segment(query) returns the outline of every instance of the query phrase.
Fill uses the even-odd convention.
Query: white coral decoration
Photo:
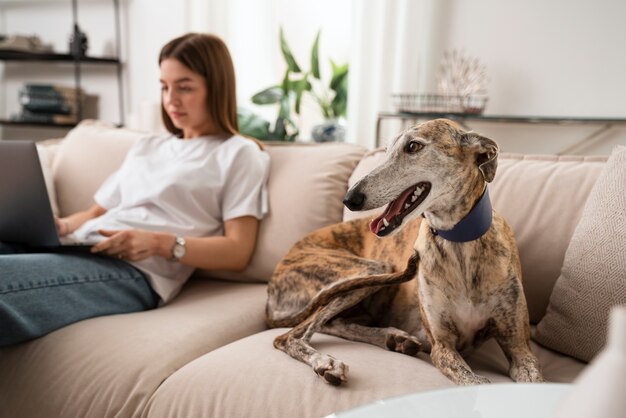
[[[452,50],[452,52],[444,52],[437,77],[438,85],[438,93],[444,95],[464,96],[477,95],[486,95],[488,78],[485,64],[480,63],[478,58],[469,57],[456,50]]]

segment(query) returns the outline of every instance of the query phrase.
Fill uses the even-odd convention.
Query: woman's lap
[[[27,253],[24,248],[0,244],[0,346],[12,344],[36,338],[69,324],[85,319],[99,316],[147,310],[156,307],[159,299],[150,287],[144,274],[129,264],[117,259],[97,255],[77,253]]]

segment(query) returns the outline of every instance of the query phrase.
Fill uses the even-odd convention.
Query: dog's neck
[[[437,235],[446,240],[454,242],[467,242],[475,240],[483,236],[489,229],[491,225],[493,213],[488,191],[486,185],[482,195],[478,200],[466,216],[450,229],[446,230],[436,229],[431,227],[431,231],[433,235]]]

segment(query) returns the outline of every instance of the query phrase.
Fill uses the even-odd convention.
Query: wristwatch
[[[180,260],[186,253],[186,240],[181,236],[176,235],[174,244],[171,249],[171,260],[176,262]]]

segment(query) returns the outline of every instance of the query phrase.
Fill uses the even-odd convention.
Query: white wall
[[[470,55],[480,57],[487,67],[490,75],[489,96],[486,113],[498,115],[592,117],[599,118],[626,118],[626,27],[623,23],[626,12],[626,2],[619,0],[599,0],[591,2],[584,0],[530,0],[515,2],[492,0],[440,0],[443,15],[448,17],[439,30],[439,56],[444,49],[460,48]],[[505,150],[517,152],[556,152],[583,138],[602,126],[581,126],[563,127],[530,125],[500,125],[473,122],[472,126],[496,138]],[[575,151],[580,153],[607,154],[615,144],[626,144],[626,126],[621,126],[599,136],[593,147],[580,147]]]
[[[626,117],[626,49],[622,45],[626,35],[626,27],[621,21],[626,14],[626,2],[618,0],[529,0],[522,2],[504,2],[496,0],[422,0],[428,7],[419,8],[414,22],[431,22],[423,28],[423,36],[415,40],[416,48],[406,50],[407,60],[419,62],[415,85],[430,91],[435,90],[434,75],[443,51],[456,48],[478,57],[487,65],[490,76],[488,114],[555,116]],[[123,42],[121,54],[124,61],[127,123],[145,126],[145,112],[157,105],[159,100],[157,56],[162,44],[190,30],[215,32],[223,37],[229,45],[237,68],[239,104],[253,108],[249,101],[250,95],[281,80],[285,66],[278,46],[278,28],[282,23],[294,53],[302,66],[308,67],[311,44],[318,28],[322,28],[321,51],[323,69],[328,69],[327,58],[345,63],[358,42],[350,37],[355,0],[169,0],[122,0]],[[67,39],[71,30],[69,1],[47,0],[17,2],[0,0],[0,30],[5,33],[36,33],[60,51],[67,51]],[[472,123],[471,127],[497,139],[505,152],[558,152],[594,131],[598,126],[561,127]],[[71,66],[57,64],[38,67],[0,63],[0,114],[4,116],[16,110],[17,90],[23,81],[71,81]],[[109,53],[113,42],[112,2],[108,0],[80,0],[80,24],[89,36],[91,54],[100,55]],[[87,91],[100,95],[100,118],[114,122],[118,120],[114,69],[105,67],[85,68],[84,85]],[[592,146],[575,149],[575,153],[606,154],[617,143],[626,144],[626,129],[613,129],[602,134]],[[316,107],[306,102],[300,119],[302,136],[307,137],[311,126],[320,120]],[[256,107],[267,119],[276,116],[275,108]],[[381,112],[392,110],[390,99],[375,104]],[[405,0],[386,0],[384,8]]]

